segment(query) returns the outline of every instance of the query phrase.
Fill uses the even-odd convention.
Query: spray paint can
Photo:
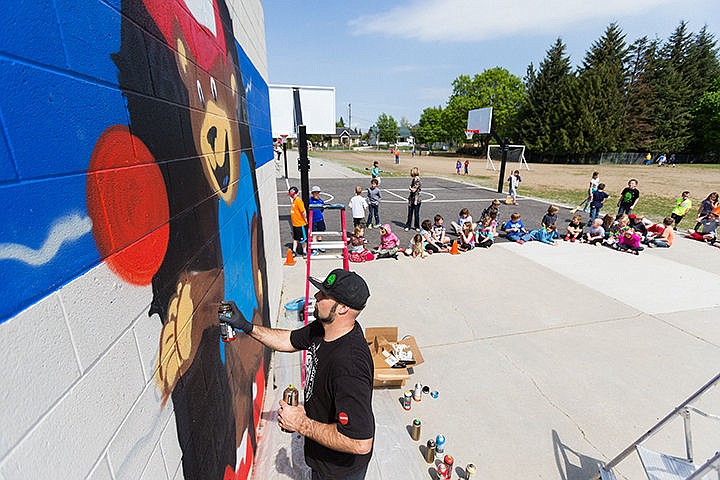
[[[436,437],[435,441],[436,445],[436,456],[440,458],[442,458],[445,449],[446,439],[443,434],[438,434]]]
[[[416,382],[413,392],[413,399],[418,402],[422,400],[422,384],[418,382],[417,384]]]
[[[440,463],[437,467],[437,472],[440,479],[445,479],[450,478],[446,475],[448,475],[448,467],[444,463]]]
[[[413,422],[411,429],[411,434],[410,432],[411,437],[414,441],[418,441],[420,439],[421,431],[421,421],[418,419],[414,419]]]
[[[436,445],[434,440],[431,439],[427,441],[425,455],[425,461],[429,464],[433,463],[436,453],[435,454],[436,449]]]
[[[467,465],[465,470],[466,472],[465,478],[469,480],[471,480],[474,476],[476,472],[476,468],[474,464],[471,463]]]
[[[445,455],[443,462],[447,467],[448,468],[448,472],[446,478],[451,479],[454,462],[454,458],[453,457],[449,455]]]
[[[293,385],[289,385],[283,392],[283,401],[289,405],[294,406],[298,406],[299,393],[297,389]],[[281,428],[282,432],[291,433],[291,431]]]
[[[413,393],[411,390],[407,390],[404,394],[403,401],[403,408],[408,411],[411,410],[412,404]]]
[[[226,343],[235,340],[236,334],[233,328],[227,321],[228,319],[232,318],[232,309],[231,305],[223,301],[218,308],[218,318],[220,322],[220,332],[222,341]]]

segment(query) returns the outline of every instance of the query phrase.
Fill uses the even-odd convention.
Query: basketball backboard
[[[492,107],[487,107],[485,108],[475,109],[468,112],[467,126],[466,130],[472,130],[479,134],[486,134],[490,133],[492,116]]]
[[[294,88],[299,91],[302,120],[308,134],[335,134],[335,87],[283,85],[272,84],[268,85],[272,132],[273,138],[278,138],[282,135],[287,135],[291,138],[297,138],[297,132],[295,127]]]

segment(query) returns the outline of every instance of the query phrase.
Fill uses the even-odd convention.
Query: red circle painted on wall
[[[344,412],[340,412],[338,415],[338,419],[341,424],[346,426],[349,420],[348,415]]]
[[[169,210],[167,193],[163,176],[151,153],[140,139],[131,134],[127,126],[115,125],[106,129],[96,143],[87,173],[86,194],[88,214],[92,220],[95,241],[102,258],[115,273],[127,282],[138,285],[148,285],[164,260],[169,238]]]

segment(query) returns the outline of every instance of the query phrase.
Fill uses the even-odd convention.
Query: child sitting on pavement
[[[528,233],[524,226],[523,222],[521,220],[521,216],[517,211],[511,214],[510,220],[504,225],[504,230],[506,234],[507,239],[521,244],[525,243],[523,236]]]
[[[550,224],[539,229],[530,231],[527,235],[523,237],[526,241],[531,240],[539,241],[546,244],[550,245],[555,246],[554,240],[557,236],[556,231],[556,225],[553,223]]]
[[[494,199],[489,206],[484,209],[481,214],[480,218],[484,218],[485,217],[493,211],[497,213],[499,213],[499,209],[501,204],[500,200],[496,199]]]
[[[543,217],[541,221],[541,227],[546,227],[550,225],[555,225],[557,222],[557,215],[559,211],[558,207],[554,205],[549,205],[547,212]]]
[[[467,222],[471,223],[472,226],[475,227],[472,217],[468,209],[463,207],[458,214],[458,219],[457,223],[455,222],[451,222],[451,226],[453,227],[455,233],[460,236],[462,232],[463,225]]]
[[[364,237],[364,230],[362,225],[355,227],[353,233],[348,240],[348,244],[350,249],[349,256],[349,261],[359,263],[373,260],[375,257],[371,252],[367,250],[366,245],[367,241]]]
[[[582,235],[584,224],[580,221],[582,220],[582,216],[576,213],[568,224],[566,237],[565,235],[564,240],[567,241],[574,242],[580,239]]]
[[[497,213],[494,211],[484,217],[483,217],[481,226],[479,224],[475,237],[477,247],[488,248],[494,243],[494,238],[498,235],[496,230],[497,224],[496,217]]]
[[[635,255],[639,255],[639,252],[643,250],[643,248],[640,244],[640,237],[632,228],[628,227],[624,229],[623,234],[619,237],[618,241],[612,246],[617,250],[630,253]]]
[[[603,222],[600,218],[595,218],[592,223],[587,232],[584,236],[583,239],[584,242],[595,245],[601,245],[605,237],[605,231],[603,227]]]
[[[644,215],[629,214],[628,216],[629,222],[628,226],[634,229],[637,234],[641,236],[641,240],[645,240],[648,235],[648,231],[647,227],[644,222]]]
[[[713,245],[714,245],[717,239],[717,231],[719,223],[717,213],[711,212],[703,219],[702,219],[698,228],[694,230],[689,230],[686,237],[701,241],[705,241]]]
[[[389,224],[383,224],[380,228],[380,242],[378,247],[372,252],[376,254],[376,258],[393,258],[398,259],[399,243],[398,237],[392,232]]]
[[[425,248],[426,241],[424,240],[422,235],[418,233],[413,236],[407,249],[405,249],[404,254],[407,256],[411,256],[414,258],[426,258],[429,254]]]
[[[441,214],[436,214],[434,218],[434,223],[431,231],[433,238],[435,242],[444,245],[449,244],[451,240],[446,234],[446,230],[443,224],[444,220]]]
[[[475,237],[472,222],[466,222],[462,225],[462,229],[460,233],[460,240],[458,248],[461,251],[466,252],[472,250],[475,246]]]
[[[606,239],[605,243],[610,246],[612,246],[618,242],[620,238],[629,227],[629,219],[627,214],[620,214],[610,228],[608,234],[606,234]]]
[[[655,247],[668,248],[673,245],[674,235],[674,228],[673,228],[675,221],[672,217],[666,217],[663,221],[664,228],[661,233],[657,236],[653,238],[648,239],[645,243],[650,247]]]
[[[435,241],[434,237],[432,235],[432,225],[429,219],[422,220],[420,234],[425,242],[425,248],[430,254],[434,253],[443,252],[449,251],[445,245]]]
[[[602,225],[605,232],[605,238],[608,238],[610,234],[610,231],[615,221],[615,214],[611,213],[607,213],[603,218],[603,225]]]

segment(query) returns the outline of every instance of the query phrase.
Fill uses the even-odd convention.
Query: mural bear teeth
[[[227,192],[229,185],[229,175],[231,158],[230,155],[228,141],[226,134],[225,145],[224,161],[222,166],[216,167],[214,168],[213,173],[220,188],[223,193]]]

